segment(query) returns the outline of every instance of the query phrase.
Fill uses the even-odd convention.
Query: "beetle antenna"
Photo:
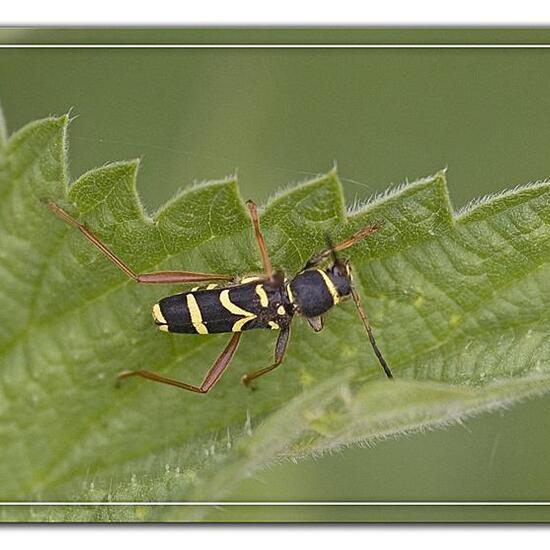
[[[379,230],[382,226],[382,222],[377,222],[365,227],[364,227],[346,239],[336,244],[331,241],[329,236],[325,235],[328,244],[328,248],[320,253],[312,257],[306,264],[305,269],[319,264],[326,260],[331,255],[336,263],[338,261],[336,253],[346,249],[352,246]]]
[[[370,323],[360,301],[359,295],[356,289],[352,286],[351,294],[359,313],[361,319],[368,335],[372,347],[386,375],[389,379],[393,379],[393,375],[390,368],[377,345]]]

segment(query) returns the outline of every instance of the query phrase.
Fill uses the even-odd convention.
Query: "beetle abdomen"
[[[153,309],[153,314],[156,322],[162,330],[181,333],[204,334],[223,332],[230,332],[232,326],[236,319],[220,305],[219,297],[220,291],[215,290],[182,293],[164,298]]]
[[[257,328],[276,329],[287,326],[291,319],[283,304],[282,288],[274,288],[259,282],[254,282],[222,288],[199,290],[179,294],[162,299],[153,309],[153,317],[161,330],[179,333],[206,334],[243,331]]]

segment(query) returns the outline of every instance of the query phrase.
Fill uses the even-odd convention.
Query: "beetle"
[[[266,367],[246,374],[241,379],[247,387],[255,379],[275,369],[283,362],[290,336],[291,323],[295,315],[303,316],[314,331],[319,332],[323,327],[323,314],[350,296],[355,304],[375,354],[387,377],[393,378],[392,373],[377,344],[370,324],[353,283],[350,261],[340,259],[336,254],[354,245],[379,229],[379,223],[366,226],[341,242],[327,248],[311,258],[300,272],[290,279],[282,272],[274,271],[260,227],[256,204],[248,200],[247,206],[264,269],[264,275],[241,278],[230,275],[180,271],[162,271],[147,273],[136,273],[82,223],[73,217],[54,202],[47,204],[51,211],[64,221],[75,227],[117,267],[130,278],[141,284],[168,284],[210,282],[204,289],[199,287],[161,299],[153,308],[154,321],[160,330],[172,333],[202,334],[233,333],[231,339],[198,386],[163,376],[148,370],[123,371],[118,376],[119,380],[133,376],[137,376],[197,393],[206,394],[213,388],[229,365],[238,347],[243,331],[258,329],[278,330],[273,363]]]

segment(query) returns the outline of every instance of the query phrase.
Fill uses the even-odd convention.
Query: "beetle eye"
[[[349,276],[349,272],[348,265],[344,263],[339,263],[333,266],[333,273],[338,277],[347,277]]]

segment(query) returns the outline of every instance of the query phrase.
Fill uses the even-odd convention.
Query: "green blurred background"
[[[393,184],[428,175],[447,165],[451,198],[456,208],[481,195],[550,176],[550,50],[522,49],[194,49],[0,49],[0,97],[10,132],[36,118],[69,111],[77,116],[70,128],[70,171],[73,178],[90,168],[115,160],[141,157],[139,189],[147,209],[153,210],[180,188],[202,180],[238,173],[242,195],[262,202],[282,186],[330,169],[336,160],[349,202],[364,198]],[[312,461],[278,465],[242,483],[232,500],[549,500],[550,396],[439,431],[383,442],[371,449],[353,449]],[[300,519],[352,519],[355,512],[349,509],[301,509]],[[245,510],[247,519],[290,519],[288,510],[257,508]],[[169,31],[181,41],[189,38],[220,39],[222,31]],[[214,510],[207,519],[243,520],[243,509]],[[0,37],[23,42],[39,39],[41,33],[21,30]],[[433,38],[429,31],[387,31],[387,37]],[[487,510],[453,511],[457,519],[489,518]],[[70,42],[97,37],[97,31],[77,31],[68,38]],[[355,31],[354,39],[385,38],[380,32]],[[498,31],[476,35],[487,41],[514,36]],[[260,35],[267,43],[291,31],[266,31]],[[235,29],[222,36],[237,42],[246,32]],[[138,31],[126,31],[117,37],[140,39]],[[62,40],[63,32],[49,31],[49,40]],[[516,508],[511,516],[520,520],[525,510]],[[501,508],[490,517],[509,518]],[[292,31],[291,42],[299,42],[300,31]],[[346,42],[346,31],[331,40]],[[323,42],[323,31],[317,31],[317,41]],[[160,40],[167,35],[155,30]],[[453,30],[455,38],[465,35]]]

